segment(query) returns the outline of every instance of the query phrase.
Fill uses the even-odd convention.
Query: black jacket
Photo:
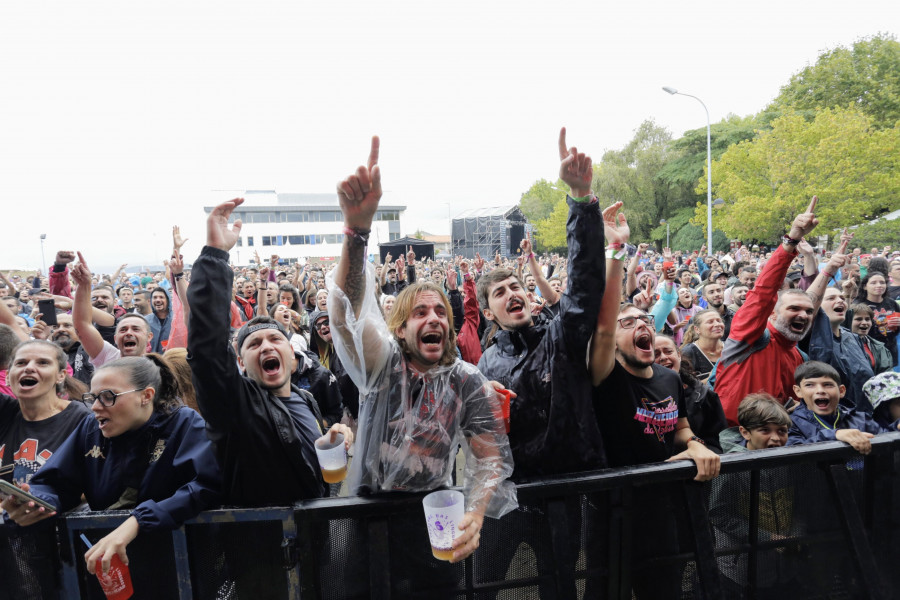
[[[686,417],[694,434],[704,440],[708,448],[718,454],[723,453],[719,438],[719,434],[728,427],[719,396],[706,384],[696,379],[686,384],[684,392]]]
[[[597,203],[581,204],[568,199],[570,208],[567,229],[570,272],[568,289],[561,297],[559,315],[552,320],[516,331],[499,331],[477,365],[489,380],[497,380],[518,395],[511,403],[509,438],[515,462],[514,481],[529,477],[602,468],[606,467],[606,458],[592,404],[592,388],[586,362],[588,345],[594,331],[605,286],[605,246],[601,213]]]
[[[229,339],[230,308],[233,273],[228,264],[228,253],[206,245],[193,266],[191,284],[188,289],[188,300],[191,308],[188,353],[198,404],[206,423],[208,436],[214,445],[223,477],[223,491],[226,503],[244,506],[287,506],[298,500],[326,496],[326,489],[318,464],[306,460],[302,451],[303,438],[297,430],[288,410],[276,396],[252,380],[241,375]],[[309,405],[320,424],[321,414],[311,394],[297,388],[293,388]]]
[[[73,377],[89,386],[95,370],[94,365],[90,362],[90,357],[79,342],[74,342],[66,352],[68,362],[73,370]]]
[[[340,423],[343,413],[343,406],[341,392],[336,376],[308,354],[295,352],[298,361],[298,365],[291,377],[293,385],[312,394],[322,412],[322,418],[326,421],[328,426]]]

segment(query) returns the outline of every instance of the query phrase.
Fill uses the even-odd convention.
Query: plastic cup
[[[118,555],[113,555],[109,570],[105,575],[102,571],[101,560],[96,561],[95,571],[101,587],[108,600],[128,600],[133,594],[133,590],[129,567],[124,565]]]
[[[433,555],[436,559],[450,561],[453,555],[453,540],[458,537],[459,531],[458,527],[465,514],[465,502],[464,495],[458,491],[443,490],[428,494],[423,500],[423,506]]]
[[[315,443],[315,448],[322,473],[324,481],[329,484],[338,483],[345,479],[347,472],[347,457],[346,450],[344,446],[344,438],[343,434],[336,434],[334,442],[331,442],[328,435],[318,439]]]
[[[511,394],[509,390],[504,389],[499,392],[502,396],[501,403],[502,418],[505,426],[505,431],[508,435],[510,431],[510,408]]]

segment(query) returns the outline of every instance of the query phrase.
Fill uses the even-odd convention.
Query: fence
[[[518,487],[521,508],[500,520],[485,519],[479,551],[461,564],[451,565],[431,558],[419,495],[305,501],[286,509],[208,511],[174,532],[140,537],[128,547],[137,598],[413,598],[631,598],[632,588],[641,598],[889,598],[898,583],[897,529],[900,506],[896,487],[900,470],[900,433],[874,438],[872,454],[864,459],[845,444],[833,443],[723,456],[721,477],[703,484],[690,481],[696,472],[691,462],[664,463],[526,483]],[[63,589],[65,598],[103,598],[95,579],[85,573],[80,532],[95,541],[119,524],[128,513],[72,513],[59,522]]]

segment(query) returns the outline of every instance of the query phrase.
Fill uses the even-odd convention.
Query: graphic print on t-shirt
[[[40,442],[36,439],[30,438],[23,441],[18,450],[13,453],[11,462],[14,463],[13,481],[17,483],[28,483],[32,475],[52,456],[52,452],[45,448],[39,451]],[[0,465],[2,465],[4,457],[7,451],[6,443],[0,446]]]
[[[649,435],[655,433],[659,441],[663,443],[665,434],[675,430],[678,418],[678,407],[671,395],[660,401],[651,401],[647,398],[641,398],[642,407],[636,407],[634,419],[647,425],[643,433]]]

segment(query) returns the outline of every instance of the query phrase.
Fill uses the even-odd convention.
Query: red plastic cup
[[[124,565],[118,555],[113,555],[109,570],[105,575],[102,571],[101,559],[96,561],[95,572],[102,589],[108,600],[128,600],[133,594],[132,582],[128,566]]]
[[[511,395],[509,390],[504,389],[498,392],[502,395],[501,406],[501,411],[507,435],[510,431],[510,403]]]

